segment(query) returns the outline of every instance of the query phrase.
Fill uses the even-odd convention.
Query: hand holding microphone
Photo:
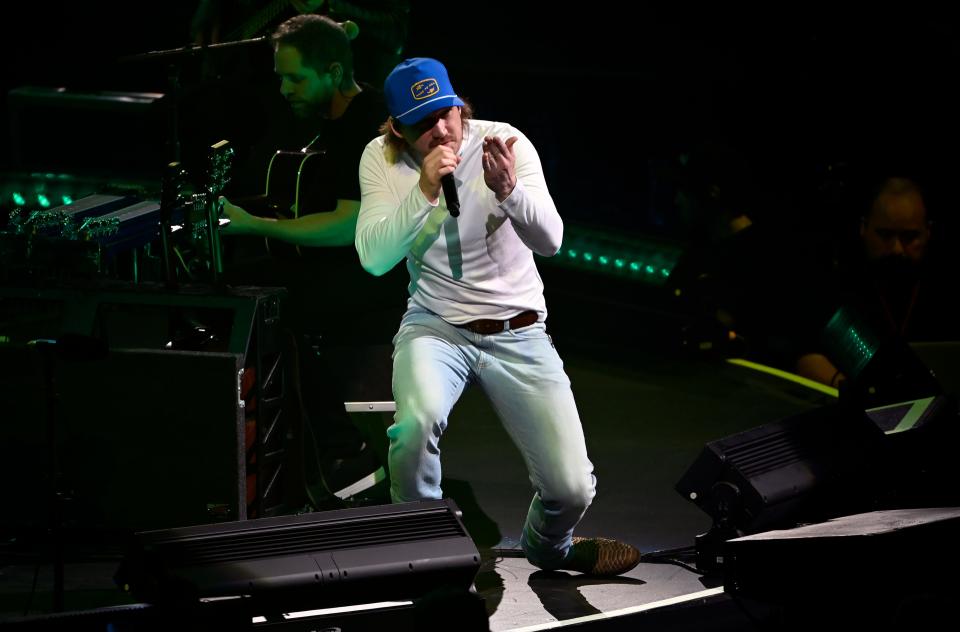
[[[432,201],[438,201],[442,189],[448,211],[449,210],[452,217],[458,217],[460,205],[453,173],[462,158],[446,145],[438,145],[430,151],[422,162],[419,186],[426,197]]]

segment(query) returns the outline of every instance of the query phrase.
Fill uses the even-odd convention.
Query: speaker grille
[[[803,439],[794,432],[780,431],[769,435],[761,436],[755,439],[730,448],[726,453],[727,461],[746,477],[752,478],[782,468],[790,464],[802,461],[806,458]]]
[[[147,548],[170,566],[185,566],[227,562],[342,550],[388,544],[461,537],[466,535],[456,516],[448,511],[431,511],[423,513],[373,516],[352,519],[350,523],[312,523],[259,528],[231,533],[224,533],[188,540],[156,542]]]

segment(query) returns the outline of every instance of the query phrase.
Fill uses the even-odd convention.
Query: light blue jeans
[[[543,323],[487,336],[448,324],[438,316],[417,306],[408,310],[394,339],[393,368],[393,392],[397,407],[393,423],[388,429],[392,500],[400,502],[442,498],[439,440],[447,425],[448,414],[468,384],[477,383],[484,389],[501,421],[524,458],[534,491],[520,542],[529,561],[542,568],[558,568],[570,547],[572,532],[594,497],[596,480],[586,450],[583,431],[567,375]]]

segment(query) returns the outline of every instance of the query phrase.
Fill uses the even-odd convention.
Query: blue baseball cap
[[[429,58],[411,58],[405,60],[396,66],[387,77],[384,84],[384,91],[390,115],[401,123],[407,125],[414,124],[436,110],[453,106],[463,106],[464,102],[457,96],[450,82],[446,68],[437,60]]]

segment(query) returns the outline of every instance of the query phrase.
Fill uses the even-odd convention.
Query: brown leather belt
[[[464,328],[476,333],[487,335],[499,333],[510,330],[517,329],[531,325],[537,322],[538,318],[538,312],[531,310],[527,310],[507,320],[481,319],[458,325],[458,327]]]

